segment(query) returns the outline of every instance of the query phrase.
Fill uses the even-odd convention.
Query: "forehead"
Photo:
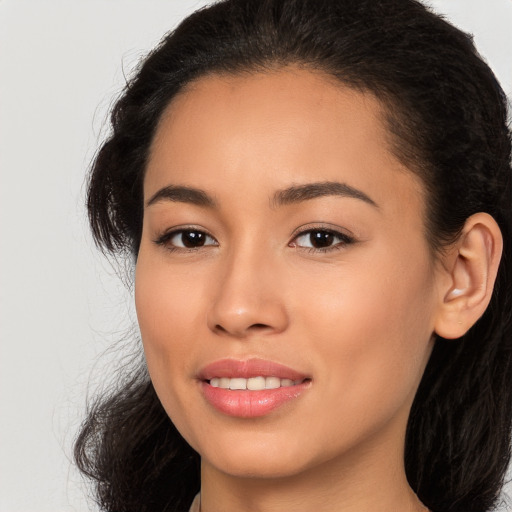
[[[389,133],[384,127],[384,110],[381,104],[372,94],[359,92],[344,85],[324,73],[291,67],[265,72],[246,72],[235,75],[208,75],[190,83],[172,101],[162,115],[152,147],[153,152],[164,139],[166,145],[175,141],[176,146],[200,133],[209,135],[201,142],[213,144],[221,138],[225,144],[228,140],[246,146],[260,143],[270,148],[287,142],[282,151],[289,149],[293,140],[302,143],[307,138],[318,145],[320,139],[324,140],[326,145],[334,139],[340,142],[357,138],[376,141],[384,147]]]
[[[315,181],[342,181],[363,190],[375,199],[390,193],[401,195],[402,201],[422,193],[422,187],[414,175],[393,155],[389,132],[384,121],[385,109],[375,96],[352,89],[322,73],[298,68],[287,68],[275,71],[229,75],[210,75],[194,81],[172,101],[162,116],[153,141],[145,182],[145,198],[170,182],[212,189],[221,193],[221,184],[236,184],[238,190],[254,193],[260,184],[267,192],[287,186]]]

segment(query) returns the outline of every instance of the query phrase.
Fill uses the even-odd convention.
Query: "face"
[[[374,97],[346,88],[317,73],[292,68],[270,73],[202,77],[172,101],[161,120],[151,150],[144,182],[145,206],[142,239],[136,269],[136,306],[149,372],[159,398],[177,428],[207,464],[231,475],[272,477],[296,474],[323,465],[358,460],[373,450],[401,454],[408,412],[431,350],[436,301],[436,271],[424,234],[424,200],[420,181],[393,156],[380,104]]]

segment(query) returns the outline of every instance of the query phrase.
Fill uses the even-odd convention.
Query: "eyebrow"
[[[275,207],[280,206],[293,204],[321,197],[330,196],[336,196],[347,197],[357,199],[378,208],[377,203],[371,199],[368,195],[358,189],[348,185],[349,184],[333,181],[310,183],[302,185],[294,185],[275,193],[271,201],[271,206]]]
[[[336,196],[347,197],[357,199],[378,208],[378,204],[366,194],[360,190],[344,183],[329,181],[324,182],[317,182],[300,185],[293,185],[285,189],[277,191],[270,200],[271,208],[298,203],[326,196]],[[202,207],[211,208],[217,208],[218,204],[216,200],[203,190],[187,186],[169,185],[157,191],[146,203],[146,207],[150,206],[158,202],[167,200],[168,201],[188,203]]]
[[[166,200],[176,202],[188,203],[202,207],[213,208],[217,208],[217,202],[203,190],[191,187],[173,185],[169,185],[157,191],[146,203],[146,207],[150,206],[158,202]]]

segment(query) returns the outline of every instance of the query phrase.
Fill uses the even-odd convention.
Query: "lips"
[[[206,400],[218,411],[226,415],[247,418],[265,416],[280,407],[299,398],[305,391],[311,387],[311,378],[306,375],[291,368],[274,362],[260,359],[253,359],[242,361],[231,359],[223,359],[208,365],[202,369],[198,377],[201,382],[201,389]]]
[[[200,380],[210,380],[216,377],[243,378],[248,379],[248,378],[261,376],[266,377],[277,377],[281,379],[288,379],[294,381],[307,379],[307,375],[301,373],[289,367],[271,361],[255,358],[244,361],[229,359],[223,359],[210,364],[203,368],[199,374]]]

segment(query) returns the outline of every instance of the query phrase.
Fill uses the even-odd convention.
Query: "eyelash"
[[[156,239],[154,243],[160,246],[162,246],[167,250],[171,252],[181,251],[182,252],[195,252],[205,246],[193,247],[188,248],[186,247],[178,247],[174,246],[169,243],[172,238],[177,235],[185,233],[197,233],[205,236],[215,240],[211,235],[204,231],[193,227],[183,227],[185,228],[175,229],[165,232]],[[217,243],[215,244],[207,244],[210,245],[218,245]]]
[[[342,249],[348,245],[352,244],[356,241],[353,237],[339,231],[319,226],[317,227],[310,227],[294,234],[292,241],[288,246],[297,247],[301,250],[311,253],[326,253]],[[196,252],[205,246],[191,247],[177,247],[170,244],[170,240],[177,235],[185,233],[196,233],[215,240],[212,236],[202,230],[191,227],[187,228],[174,229],[164,233],[153,242],[171,252]],[[306,235],[310,235],[315,232],[330,235],[340,240],[339,242],[330,246],[321,248],[297,246],[296,240]],[[214,244],[209,244],[206,246],[218,246],[218,241]]]
[[[299,247],[300,250],[306,251],[309,253],[327,253],[343,249],[347,246],[354,243],[355,239],[347,234],[333,229],[320,226],[310,227],[294,234],[293,239],[291,243],[296,243],[295,241],[301,237],[315,233],[320,233],[330,235],[339,240],[338,242],[330,246],[321,248],[311,247]]]

